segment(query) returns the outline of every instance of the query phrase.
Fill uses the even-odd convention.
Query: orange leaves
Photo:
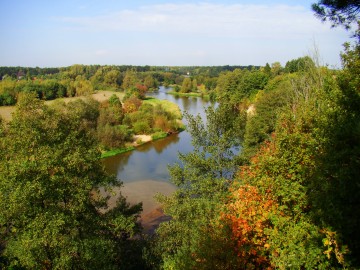
[[[233,191],[231,201],[227,206],[228,212],[222,216],[228,223],[231,229],[232,238],[236,243],[236,249],[239,259],[243,264],[248,266],[251,265],[257,268],[261,268],[269,266],[269,261],[266,255],[270,246],[267,242],[268,237],[265,232],[265,229],[271,227],[269,216],[276,207],[275,202],[258,192],[256,187],[248,185],[243,185]]]
[[[143,102],[139,99],[135,97],[130,97],[130,98],[125,101],[124,100],[123,109],[125,113],[130,113],[138,110],[142,103]]]

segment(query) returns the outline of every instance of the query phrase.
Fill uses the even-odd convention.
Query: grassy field
[[[95,93],[91,95],[92,98],[100,102],[104,101],[109,99],[111,95],[115,94],[122,100],[124,96],[124,92],[116,92],[110,91],[100,90]],[[15,106],[0,106],[0,117],[4,119],[6,122],[10,121],[12,117],[11,115],[15,110]],[[78,99],[83,99],[87,98],[83,96],[81,97],[60,98],[55,100],[45,101],[45,104],[50,105],[56,101],[61,100],[59,101],[63,101],[67,103]]]
[[[182,114],[180,108],[176,104],[171,102],[167,100],[161,100],[154,98],[148,97],[142,102],[147,103],[154,105],[160,104],[166,111],[170,112],[175,114],[177,119],[182,119]]]

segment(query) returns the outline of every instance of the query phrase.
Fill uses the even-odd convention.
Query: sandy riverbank
[[[124,183],[124,184],[120,189],[118,188],[114,189],[113,191],[115,195],[111,197],[108,203],[109,207],[110,208],[114,206],[121,192],[121,193],[127,200],[131,204],[135,204],[141,202],[143,203],[143,212],[141,213],[140,220],[144,228],[144,232],[149,233],[153,233],[159,224],[164,221],[169,220],[169,217],[165,216],[162,210],[159,202],[154,198],[156,194],[162,194],[168,196],[172,194],[176,189],[174,185],[170,183],[153,180],[149,179],[147,180],[142,180],[128,183]]]

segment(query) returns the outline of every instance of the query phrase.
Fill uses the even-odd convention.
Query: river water
[[[149,214],[159,206],[154,197],[158,193],[169,195],[175,190],[175,186],[169,181],[168,165],[173,164],[178,161],[178,152],[185,153],[192,151],[191,138],[190,134],[185,131],[178,134],[174,134],[166,138],[145,144],[137,148],[133,151],[107,158],[103,160],[106,169],[109,173],[114,174],[124,183],[121,192],[127,199],[131,203],[143,202],[143,215]],[[148,95],[160,99],[165,99],[177,104],[180,108],[182,112],[187,112],[194,115],[200,114],[202,117],[206,114],[204,109],[211,103],[199,97],[179,97],[167,93],[171,88],[160,87],[158,92]],[[116,196],[111,199],[111,204],[116,200]]]

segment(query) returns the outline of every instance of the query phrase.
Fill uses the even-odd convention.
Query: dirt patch
[[[6,121],[7,122],[9,122],[12,118],[12,114],[15,110],[15,106],[0,106],[0,117]]]
[[[145,215],[142,216],[140,221],[143,227],[143,232],[150,235],[154,234],[157,228],[159,227],[160,223],[171,220],[171,217],[166,215],[161,207],[158,207],[149,213]]]
[[[141,144],[146,143],[152,141],[152,139],[151,135],[134,135],[134,141],[135,147],[137,144]]]
[[[114,94],[120,98],[120,100],[122,100],[124,96],[124,93],[120,92],[106,91],[97,91],[97,92],[91,95],[94,99],[100,102],[107,100]]]

